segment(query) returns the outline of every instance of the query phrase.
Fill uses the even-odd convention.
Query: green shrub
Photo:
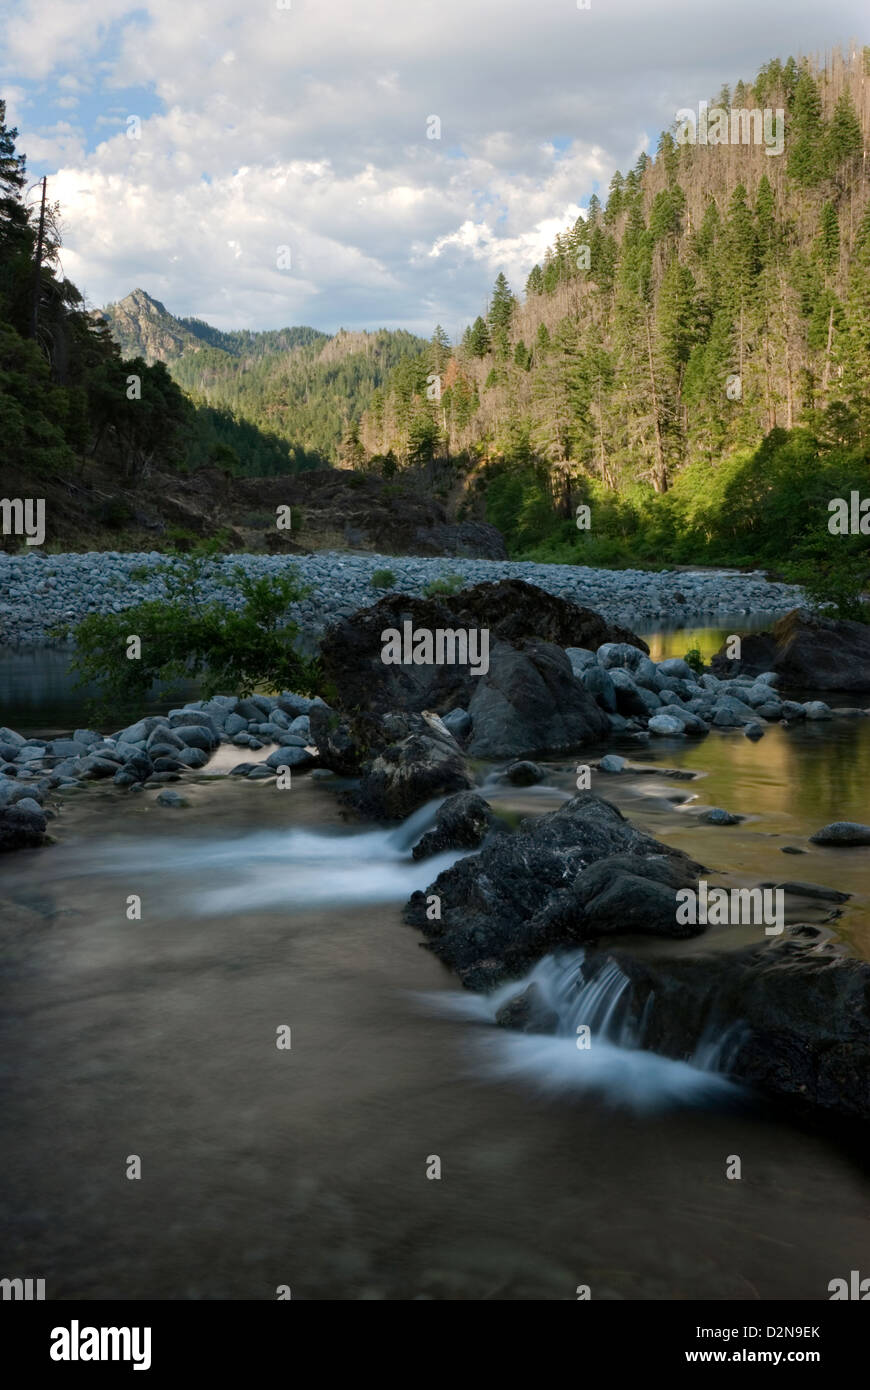
[[[465,581],[461,575],[453,573],[430,582],[424,589],[424,596],[429,597],[435,597],[441,595],[454,595],[464,587]]]
[[[388,589],[394,587],[397,581],[396,575],[390,569],[379,569],[372,574],[370,581],[371,587],[377,590]]]
[[[803,586],[811,608],[830,617],[870,623],[870,604],[865,596],[870,588],[870,558],[859,553],[837,556],[834,562],[819,555],[812,563],[800,562],[785,566],[784,571],[788,580]]]
[[[72,630],[77,649],[72,663],[81,683],[97,683],[106,699],[131,707],[136,699],[144,700],[155,681],[164,685],[180,679],[197,679],[205,697],[218,692],[246,696],[258,687],[314,693],[320,677],[317,663],[304,660],[294,646],[299,627],[285,618],[288,605],[306,594],[294,575],[253,579],[237,566],[229,578],[213,570],[214,541],[192,555],[180,555],[159,570],[166,594],[162,599],[146,601],[118,613],[90,614]],[[204,580],[234,588],[242,602],[238,608],[202,595]],[[128,636],[140,637],[141,659],[127,659]]]
[[[701,651],[698,646],[692,646],[685,654],[683,659],[696,675],[701,676],[705,670],[705,665]]]

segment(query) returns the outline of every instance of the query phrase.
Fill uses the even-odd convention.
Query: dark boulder
[[[842,821],[831,823],[823,827],[809,838],[811,843],[829,846],[865,846],[870,845],[870,825],[854,822]]]
[[[472,788],[472,782],[460,748],[438,717],[427,713],[419,716],[390,717],[385,723],[399,724],[408,730],[396,741],[386,745],[365,765],[359,787],[346,798],[356,811],[367,818],[384,821],[402,820],[429,800]]]
[[[498,1009],[495,1018],[499,1026],[526,1033],[554,1033],[558,1030],[559,1018],[555,1011],[549,1007],[537,982],[532,982],[522,991],[508,1000]]]
[[[631,982],[631,1013],[642,1029],[641,1046],[678,1059],[692,1054],[700,1041],[736,1030],[727,1065],[731,1074],[766,1093],[802,1107],[807,1104],[870,1120],[870,963],[850,958],[817,927],[792,927],[785,936],[743,949],[669,958],[658,956],[635,957],[617,949],[601,958],[615,960]]]
[[[46,818],[42,811],[32,806],[24,806],[16,803],[0,809],[0,853],[28,847],[38,847],[46,843]]]
[[[493,828],[495,817],[487,801],[476,792],[466,791],[449,796],[439,809],[434,827],[425,833],[414,847],[412,853],[413,860],[418,860],[446,851],[478,848]]]
[[[490,654],[496,642],[516,644],[531,640],[595,650],[605,642],[623,641],[647,651],[646,644],[633,634],[607,624],[599,614],[555,597],[521,580],[505,580],[498,583],[479,584],[457,594],[423,599],[392,593],[329,628],[321,645],[322,672],[335,689],[338,703],[347,711],[362,710],[378,714],[390,710],[447,712],[457,706],[466,710],[477,686],[487,676],[473,674],[468,665],[414,665],[384,664],[382,632],[391,628],[402,632],[407,621],[414,629],[462,631],[473,629],[488,631]]]
[[[543,769],[533,761],[521,760],[510,764],[505,771],[504,776],[512,785],[524,787],[538,784],[545,780],[546,775]]]
[[[561,647],[542,641],[523,642],[519,648],[498,640],[491,651],[489,673],[477,683],[468,708],[473,730],[466,746],[470,756],[491,759],[565,753],[609,735],[609,720],[571,670],[571,664]]]
[[[520,974],[543,955],[563,945],[575,945],[599,933],[618,931],[624,913],[624,931],[662,931],[674,935],[686,934],[676,923],[675,891],[677,886],[693,886],[702,867],[637,830],[609,803],[585,791],[552,813],[524,821],[515,834],[495,837],[477,854],[467,857],[438,876],[425,892],[414,893],[405,909],[405,920],[425,932],[430,947],[471,989],[485,989]],[[427,897],[433,893],[440,898],[441,920],[428,920]],[[585,877],[591,866],[606,860],[612,861],[597,876]],[[640,892],[650,918],[647,925],[643,906],[632,907],[632,895]],[[670,917],[663,898],[670,893]]]
[[[786,686],[813,690],[870,691],[870,625],[848,620],[837,620],[797,607],[779,619],[768,632],[745,635],[742,639],[740,661],[726,658],[724,645],[711,662],[711,672],[720,678],[738,675],[756,675],[766,671],[777,672]]]
[[[368,752],[350,720],[324,705],[311,706],[309,716],[310,738],[318,750],[320,765],[343,776],[354,776],[359,774]]]

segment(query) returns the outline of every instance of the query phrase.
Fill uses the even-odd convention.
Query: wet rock
[[[667,714],[657,714],[649,719],[648,728],[650,733],[659,736],[685,736],[685,725],[682,719]]]
[[[580,675],[580,680],[584,688],[602,709],[609,713],[617,713],[616,689],[609,673],[604,667],[596,664],[587,666]]]
[[[499,1008],[495,1016],[495,1021],[499,1026],[524,1033],[551,1034],[557,1031],[559,1022],[558,1015],[548,1005],[538,984],[533,981],[527,988],[511,998]]]
[[[722,808],[712,808],[699,816],[699,821],[709,824],[719,826],[728,826],[738,824],[745,818],[729,812]]]
[[[832,713],[831,708],[824,701],[810,701],[804,703],[804,709],[808,720],[812,721],[832,719]]]
[[[541,956],[561,945],[577,944],[600,932],[662,930],[675,935],[686,931],[676,923],[675,886],[690,886],[702,867],[635,829],[613,805],[587,792],[578,795],[554,812],[525,821],[513,835],[495,836],[479,852],[438,875],[425,892],[413,894],[404,912],[407,921],[424,931],[430,947],[470,989],[484,989],[519,974]],[[425,900],[434,893],[441,899],[441,920],[428,921]],[[593,865],[608,860],[597,875],[588,873]]]
[[[357,732],[351,721],[337,712],[323,706],[313,708],[309,716],[311,740],[317,748],[321,765],[343,776],[354,776],[359,774],[369,753],[365,736]]]
[[[863,846],[870,845],[870,825],[847,821],[841,821],[827,824],[809,838],[811,842],[818,845],[839,846]]]
[[[517,786],[528,786],[537,784],[545,780],[546,775],[543,769],[535,762],[528,760],[520,760],[509,765],[506,769],[504,775],[508,781]]]
[[[350,802],[361,815],[378,820],[402,820],[430,799],[471,789],[472,781],[459,746],[440,721],[426,715],[412,715],[393,720],[408,732],[382,749],[365,765],[359,788],[349,796]]]
[[[663,955],[636,957],[619,948],[600,955],[599,968],[614,960],[631,982],[626,1005],[642,1034],[641,1046],[666,1056],[682,1058],[691,1054],[702,1040],[732,1034],[728,1072],[764,1093],[802,1110],[811,1107],[870,1120],[870,963],[850,958],[818,928],[790,928],[783,936],[747,948],[671,957]]]
[[[637,717],[646,718],[655,713],[662,706],[659,696],[654,692],[638,686],[629,672],[619,666],[613,666],[608,670],[616,693],[617,712],[625,717]]]
[[[425,833],[411,851],[413,859],[418,860],[450,850],[477,849],[491,831],[495,820],[491,807],[477,792],[467,791],[450,796],[439,809],[434,827]]]
[[[270,754],[265,760],[266,766],[277,771],[281,766],[291,769],[304,770],[316,764],[317,757],[304,748],[282,746]]]
[[[616,754],[607,754],[598,762],[598,770],[608,774],[618,774],[622,772],[628,764],[626,759]]]
[[[173,808],[180,808],[188,806],[188,801],[172,788],[166,788],[160,791],[156,799],[156,803],[162,807]]]
[[[573,673],[579,679],[589,667],[597,664],[597,656],[595,652],[587,648],[577,647],[569,647],[564,650],[570,661]]]
[[[443,716],[443,724],[458,741],[464,739],[472,729],[472,721],[468,712],[460,707],[456,707]]]
[[[45,844],[46,818],[41,808],[29,798],[23,798],[21,802],[5,806],[0,809],[0,852],[7,852],[23,848],[38,847]]]
[[[785,881],[772,886],[780,889],[789,894],[826,901],[841,903],[848,901],[852,894],[809,882],[795,881]],[[763,884],[762,887],[769,886]]]

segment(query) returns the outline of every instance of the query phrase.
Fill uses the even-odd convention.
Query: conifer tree
[[[817,81],[805,65],[797,78],[790,116],[790,129],[791,135],[787,169],[790,176],[801,187],[809,188],[817,184],[825,171],[824,148],[825,132],[821,97]]]

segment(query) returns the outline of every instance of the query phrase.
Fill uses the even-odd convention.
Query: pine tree
[[[532,396],[536,406],[533,438],[549,459],[558,464],[572,457],[573,447],[584,432],[588,402],[588,389],[578,328],[575,320],[567,317],[560,322],[552,340],[550,352],[536,375]]]
[[[508,353],[510,326],[516,306],[516,302],[504,273],[499,272],[495,282],[488,312],[488,324],[493,345],[499,355],[504,356]]]
[[[0,256],[5,262],[9,257],[30,256],[34,242],[28,211],[23,201],[23,194],[26,183],[26,157],[16,153],[15,145],[18,135],[17,129],[6,127],[6,102],[0,98]]]
[[[666,268],[659,289],[656,313],[658,331],[663,359],[667,368],[677,377],[687,362],[696,335],[695,284],[691,271],[674,256]]]
[[[604,220],[607,226],[612,226],[623,210],[623,197],[624,179],[618,169],[611,178],[608,197],[604,213]]]
[[[527,280],[525,290],[527,297],[531,295],[538,295],[544,293],[544,281],[543,272],[540,265],[536,264],[530,273]]]
[[[817,81],[805,65],[801,70],[795,87],[790,119],[790,144],[787,168],[790,176],[800,187],[813,187],[824,174],[824,147],[825,133],[821,97]]]
[[[821,210],[819,231],[816,241],[816,245],[818,257],[827,275],[834,275],[839,263],[840,243],[839,223],[835,205],[830,201],[826,201]]]
[[[444,371],[450,356],[450,340],[440,324],[437,324],[430,341],[429,358],[429,364],[432,372],[440,376]]]
[[[866,430],[870,430],[870,334],[870,206],[863,215],[856,239],[855,253],[850,270],[845,306],[846,333],[838,355],[842,367],[844,395]]]
[[[826,170],[831,177],[837,173],[841,164],[846,160],[861,153],[863,148],[863,136],[850,92],[845,88],[838,97],[827,133],[824,152]]]
[[[759,257],[762,265],[766,265],[775,258],[778,245],[775,194],[765,173],[760,179],[756,193],[755,214]]]
[[[468,333],[468,351],[475,357],[482,358],[489,352],[491,344],[489,332],[486,323],[482,317],[478,316]]]

